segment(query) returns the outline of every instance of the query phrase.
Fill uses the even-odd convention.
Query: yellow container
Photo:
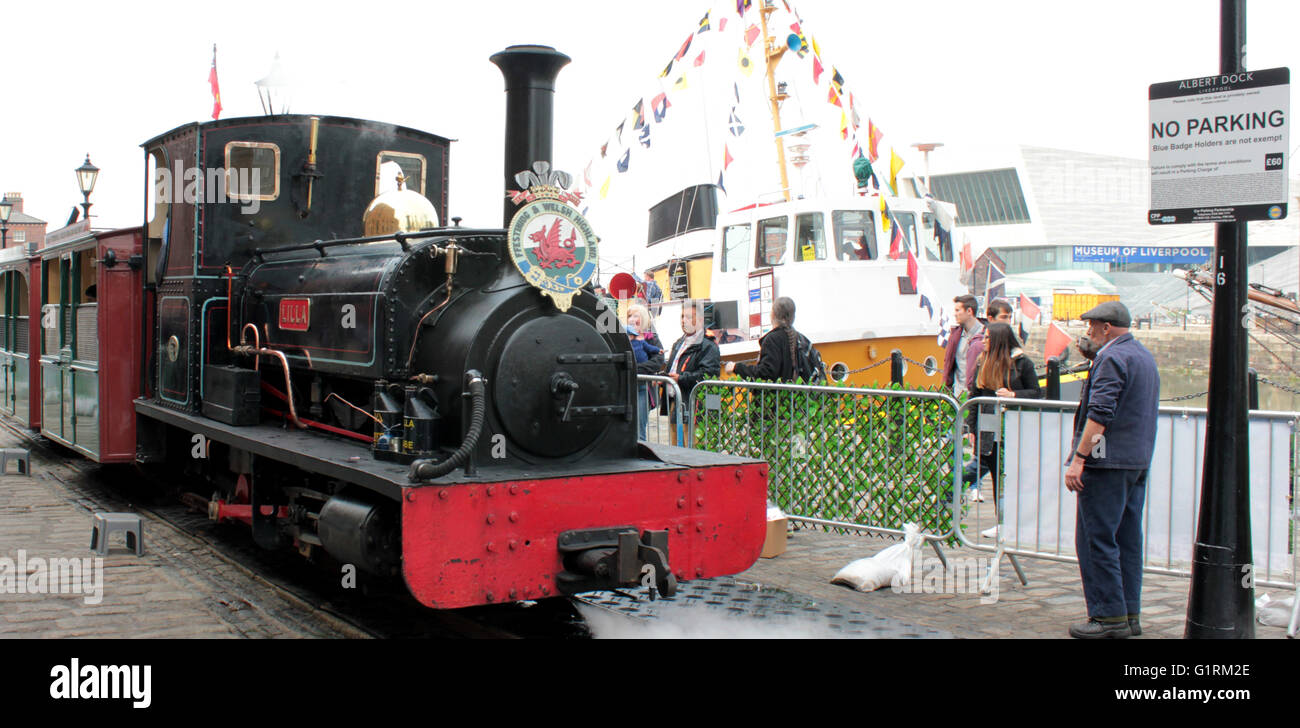
[[[1078,320],[1082,314],[1106,301],[1118,301],[1121,297],[1117,294],[1087,294],[1063,292],[1053,292],[1053,298],[1052,319],[1060,321]]]

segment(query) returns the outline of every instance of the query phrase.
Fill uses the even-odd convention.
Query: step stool
[[[9,461],[16,461],[18,465],[18,474],[30,475],[29,454],[28,450],[17,448],[0,448],[0,476],[8,473],[7,466]]]
[[[90,549],[102,555],[107,556],[109,549],[108,540],[114,532],[121,532],[125,534],[126,548],[133,549],[136,556],[143,555],[142,526],[139,514],[130,513],[95,513],[93,519],[93,525]]]

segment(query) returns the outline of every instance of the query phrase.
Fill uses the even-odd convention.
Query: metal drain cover
[[[647,590],[591,592],[573,597],[574,602],[625,618],[645,622],[665,623],[665,629],[645,632],[642,636],[683,637],[707,637],[728,636],[762,638],[800,637],[811,638],[952,639],[951,633],[876,615],[832,603],[821,602],[775,588],[741,582],[729,577],[680,582],[675,597],[649,601]],[[611,629],[608,625],[594,624],[590,628],[598,638],[604,630],[612,636],[640,636]]]

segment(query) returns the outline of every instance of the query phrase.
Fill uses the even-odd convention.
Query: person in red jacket
[[[954,315],[958,325],[953,328],[949,335],[945,356],[944,377],[945,385],[957,395],[969,391],[974,381],[974,375],[979,355],[984,351],[984,326],[977,316],[978,303],[974,296],[962,295],[954,298]]]

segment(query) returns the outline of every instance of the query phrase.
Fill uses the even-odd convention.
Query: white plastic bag
[[[1266,593],[1257,598],[1256,605],[1257,622],[1264,625],[1284,628],[1288,627],[1294,607],[1294,595],[1283,599],[1273,599]]]
[[[905,587],[910,581],[913,561],[923,542],[916,524],[909,523],[904,526],[905,537],[904,542],[889,547],[871,557],[857,560],[840,569],[831,580],[831,583],[850,585],[858,591],[869,592],[887,586]]]

